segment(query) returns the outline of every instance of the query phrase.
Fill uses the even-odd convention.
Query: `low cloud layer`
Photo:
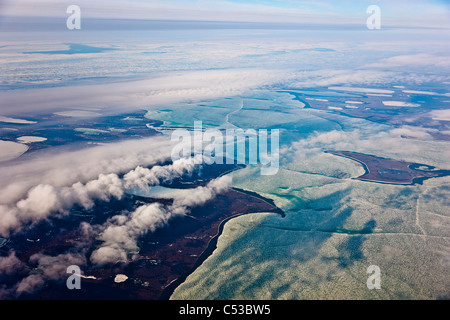
[[[34,271],[28,266],[18,259],[14,252],[10,252],[10,254],[4,257],[0,257],[0,281],[2,277],[22,276],[22,279],[10,286],[0,285],[0,299],[6,299],[32,293],[44,287],[48,280],[59,280],[67,277],[66,271],[68,266],[73,265],[83,265],[87,262],[85,256],[81,253],[66,253],[55,256],[50,256],[39,253],[32,255],[29,259],[29,264],[35,268]]]
[[[40,184],[30,189],[25,197],[15,203],[4,205],[0,205],[0,235],[7,236],[12,232],[20,231],[24,226],[38,222],[47,219],[53,214],[66,214],[73,206],[78,205],[86,209],[92,208],[96,200],[107,201],[113,198],[121,199],[125,192],[130,189],[138,187],[143,188],[147,188],[152,185],[157,185],[161,181],[168,181],[173,178],[178,177],[190,172],[194,169],[194,159],[181,159],[170,165],[164,166],[155,166],[150,169],[146,169],[142,167],[138,167],[128,172],[122,180],[117,173],[101,174],[96,178],[85,183],[77,182],[69,186],[64,186],[60,187],[49,184]]]
[[[108,106],[105,111],[109,113],[119,113],[130,110],[151,109],[156,106],[186,101],[210,99],[235,96],[249,91],[273,86],[280,89],[293,88],[299,88],[345,84],[373,85],[394,82],[416,84],[433,81],[439,82],[448,81],[448,76],[414,73],[405,74],[398,72],[375,69],[341,69],[303,70],[297,71],[281,66],[272,69],[256,68],[249,68],[245,69],[231,68],[224,70],[208,70],[177,72],[168,72],[164,74],[153,74],[150,78],[146,79],[89,85],[21,90],[19,95],[17,91],[0,91],[0,99],[2,103],[1,114],[7,116],[20,115],[26,115],[36,111],[63,113],[75,110],[83,106]],[[370,68],[370,65],[361,67]],[[21,106],[19,111],[17,106]]]
[[[154,137],[146,139],[132,140],[104,145],[75,151],[67,151],[55,149],[50,153],[38,153],[30,159],[23,159],[26,161],[18,161],[12,164],[5,164],[0,167],[0,205],[6,205],[14,203],[24,198],[30,189],[40,184],[47,184],[57,187],[63,187],[70,186],[78,182],[85,184],[90,181],[98,178],[100,174],[125,173],[139,166],[150,166],[169,159],[173,145],[168,137]]]
[[[160,0],[147,1],[101,0],[94,1],[78,0],[77,4],[86,11],[86,16],[107,19],[142,19],[175,20],[226,21],[239,21],[320,24],[357,24],[362,26],[367,18],[366,8],[374,2],[382,8],[383,16],[383,26],[413,26],[442,27],[448,24],[447,8],[443,2],[410,0],[407,5],[401,1],[360,1],[357,5],[351,2],[344,2],[332,0],[314,1],[262,1],[198,0],[194,2],[183,0],[164,1]],[[50,16],[63,17],[68,4],[57,0],[40,0],[38,4],[30,0],[16,0],[14,1],[5,1],[4,14],[8,16]]]
[[[433,141],[429,133],[434,130],[419,127],[405,126],[381,132],[379,127],[360,129],[356,129],[349,131],[341,131],[337,130],[321,133],[313,133],[308,138],[300,140],[281,150],[282,158],[285,161],[305,159],[315,154],[323,152],[325,150],[339,150],[361,152],[399,159],[407,161],[417,161],[440,167],[444,169],[448,168],[448,160],[450,153],[445,146],[445,142]]]
[[[34,264],[38,270],[42,270],[42,273],[32,273],[15,285],[15,295],[30,294],[43,287],[48,280],[59,280],[64,277],[67,277],[67,267],[73,265],[84,265],[86,262],[86,258],[81,254],[76,254],[68,253],[59,255],[55,257],[39,253],[31,256],[30,259],[30,263]]]
[[[117,112],[142,109],[154,105],[172,103],[194,99],[202,99],[222,97],[237,95],[246,91],[275,83],[289,76],[289,72],[281,70],[254,69],[207,70],[183,72],[173,72],[165,74],[154,74],[150,78],[142,80],[136,80],[90,85],[22,90],[20,94],[10,91],[0,92],[0,98],[2,102],[2,115],[13,115],[18,113],[17,105],[21,105],[20,112],[26,114],[37,110],[49,112],[63,112],[85,106],[108,106],[108,112]],[[47,98],[51,96],[51,101]]]
[[[92,253],[91,258],[92,263],[100,265],[122,261],[127,261],[136,257],[139,251],[138,242],[139,237],[163,227],[171,220],[175,217],[187,215],[190,212],[190,208],[202,205],[230,187],[231,183],[231,177],[225,176],[212,181],[206,186],[193,189],[187,197],[183,198],[177,198],[171,206],[165,206],[159,203],[155,203],[138,207],[133,213],[115,216],[107,222],[104,230],[100,235],[99,240],[103,241],[102,245]]]
[[[378,62],[368,65],[368,67],[381,68],[406,67],[425,67],[429,66],[441,68],[450,68],[450,56],[439,56],[431,54],[423,53],[419,54],[407,55],[403,55],[395,56],[383,59]]]

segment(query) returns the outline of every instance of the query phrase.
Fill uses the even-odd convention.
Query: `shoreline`
[[[170,298],[173,294],[177,287],[184,283],[188,277],[198,269],[213,253],[217,248],[217,244],[220,237],[223,233],[224,228],[227,222],[244,215],[253,214],[263,213],[267,212],[279,214],[283,219],[286,215],[285,212],[274,204],[273,205],[273,200],[265,198],[257,193],[237,188],[231,188],[234,190],[257,198],[264,201],[272,206],[276,208],[272,211],[269,210],[260,212],[256,212],[242,213],[231,216],[225,219],[219,224],[217,232],[210,240],[205,250],[201,254],[191,269],[187,272],[178,278],[169,283],[163,290],[159,300],[170,300]]]
[[[450,175],[450,170],[435,170],[435,167],[424,164],[408,162],[380,157],[357,152],[341,151],[335,151],[327,150],[323,152],[348,159],[356,162],[362,165],[365,173],[355,178],[350,178],[353,180],[357,180],[367,182],[393,185],[406,186],[422,185],[425,180],[443,177]],[[383,180],[376,180],[364,177],[372,175],[368,164],[357,158],[344,153],[350,153],[360,155],[379,160],[404,165],[404,168],[399,168],[406,174],[414,175],[412,174],[422,173],[422,176],[412,176],[409,180],[399,181],[395,181],[387,179]],[[426,166],[431,170],[422,170],[415,167]],[[374,169],[379,169],[375,172],[380,172],[379,168],[375,167]],[[381,169],[389,169],[389,167],[384,168],[382,166]],[[423,175],[428,173],[433,175]]]

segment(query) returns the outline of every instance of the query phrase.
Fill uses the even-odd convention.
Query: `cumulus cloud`
[[[195,158],[177,160],[172,165],[161,166],[157,165],[149,169],[140,166],[126,173],[122,180],[116,173],[104,174],[100,174],[97,179],[92,180],[85,183],[77,182],[70,186],[59,187],[48,184],[40,184],[30,189],[27,196],[15,203],[7,205],[0,205],[0,234],[7,237],[11,231],[18,231],[28,224],[37,222],[47,219],[53,214],[66,214],[73,206],[78,205],[86,209],[91,209],[97,200],[108,201],[113,198],[121,199],[126,191],[133,188],[148,188],[149,186],[158,184],[163,181],[167,182],[174,178],[180,177],[185,174],[192,172],[195,166]]]
[[[32,187],[42,184],[47,184],[57,187],[70,186],[78,182],[85,183],[98,178],[100,174],[125,173],[139,166],[151,166],[169,159],[174,144],[166,137],[152,137],[146,139],[132,140],[93,147],[81,150],[65,152],[60,152],[54,149],[52,153],[39,154],[30,159],[6,165],[0,166],[0,204],[7,205],[18,201],[24,197]]]
[[[448,121],[450,121],[450,109],[446,109],[442,110],[435,110],[430,112],[430,115],[433,120]]]
[[[47,282],[51,280],[57,281],[67,279],[68,275],[66,271],[68,266],[75,265],[85,265],[87,261],[84,252],[69,252],[55,256],[50,256],[39,253],[32,255],[29,259],[29,266],[19,260],[14,252],[5,257],[0,257],[0,278],[14,275],[14,277],[22,277],[19,281],[8,286],[0,286],[0,298],[3,299],[17,298],[24,294],[31,294],[44,287]]]
[[[123,191],[122,183],[118,176],[114,174],[106,175],[101,174],[98,179],[90,181],[86,184],[77,183],[69,187],[62,187],[60,188],[49,185],[42,184],[32,188],[29,192],[26,198],[19,201],[14,205],[0,205],[0,234],[7,236],[13,230],[20,230],[24,225],[40,221],[46,219],[53,213],[65,213],[76,204],[88,209],[92,208],[95,200],[109,201],[113,197],[120,199],[123,195]]]
[[[188,214],[191,208],[201,205],[212,199],[218,194],[226,190],[231,184],[231,178],[227,176],[223,176],[210,182],[204,187],[199,187],[192,190],[186,198],[176,198],[171,206],[165,206],[159,203],[155,203],[138,207],[134,212],[113,217],[107,222],[99,238],[104,243],[93,252],[90,259],[94,264],[101,265],[109,263],[115,263],[119,261],[128,261],[129,258],[134,259],[139,252],[138,241],[139,237],[163,227],[174,217],[181,216]]]
[[[150,78],[146,79],[90,85],[22,90],[20,93],[7,91],[0,92],[0,98],[2,102],[2,115],[17,114],[17,105],[21,106],[20,112],[25,113],[37,110],[49,112],[63,112],[70,110],[77,109],[81,106],[108,106],[108,112],[114,111],[118,112],[148,108],[153,105],[172,103],[197,99],[216,98],[237,95],[252,89],[278,82],[286,77],[290,73],[282,70],[277,70],[251,68],[247,69],[207,70],[196,71],[174,72],[163,74],[155,74]],[[51,101],[47,97],[52,97]]]
[[[242,2],[202,0],[193,3],[189,1],[168,1],[156,0],[150,1],[98,0],[94,2],[85,0],[80,0],[76,3],[86,11],[86,16],[92,18],[125,19],[181,20],[212,21],[235,21],[258,22],[285,22],[298,23],[299,19],[303,22],[316,23],[321,22],[328,23],[332,20],[336,23],[348,23],[349,16],[337,14],[335,10],[323,10],[329,7],[322,3],[316,4],[311,7],[322,6],[321,11],[315,11],[310,9],[307,2],[298,7],[293,6],[288,8],[281,7],[259,2],[248,3]],[[67,5],[57,0],[41,0],[38,5],[31,0],[17,0],[7,4],[5,11],[6,15],[19,16],[60,16],[61,12],[65,12]],[[30,8],[33,4],[34,11]]]

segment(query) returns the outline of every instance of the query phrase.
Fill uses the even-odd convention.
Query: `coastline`
[[[435,167],[419,163],[414,163],[391,159],[356,152],[344,151],[331,151],[327,150],[323,152],[348,159],[360,163],[363,167],[365,172],[364,174],[352,179],[367,182],[395,185],[406,186],[422,185],[424,181],[433,178],[444,177],[450,175],[450,170],[437,170]],[[364,177],[372,175],[383,177],[380,174],[381,169],[388,170],[390,167],[373,168],[377,170],[372,173],[369,167],[366,163],[359,159],[350,155],[344,153],[349,153],[392,163],[400,164],[404,166],[404,168],[400,168],[403,172],[403,173],[412,175],[420,173],[425,174],[432,174],[434,175],[413,176],[403,182],[399,181],[390,180],[386,178],[377,180]],[[430,170],[417,169],[422,166],[428,167]]]
[[[196,262],[190,270],[178,278],[174,280],[168,285],[165,287],[159,299],[160,300],[170,300],[170,298],[178,286],[185,282],[185,280],[213,254],[217,247],[218,240],[222,234],[226,223],[238,217],[250,214],[255,214],[262,213],[264,212],[249,212],[247,213],[242,213],[231,216],[227,218],[220,222],[217,232],[210,240],[206,248],[199,257]],[[278,214],[283,218],[286,216],[285,212],[276,206],[271,199],[264,198],[264,197],[254,192],[241,189],[237,188],[231,188],[234,190],[257,198],[264,201],[272,206],[276,207],[273,211],[269,210],[263,211],[266,212],[270,212]]]

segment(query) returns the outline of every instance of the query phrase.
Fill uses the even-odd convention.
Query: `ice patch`
[[[7,141],[4,141],[0,140],[0,162],[7,161],[18,158],[28,150],[28,146],[24,145],[24,144]]]
[[[21,143],[31,143],[42,142],[47,140],[47,138],[34,136],[23,136],[18,138],[17,137],[17,141]]]
[[[21,124],[35,124],[38,122],[34,121],[30,121],[21,119],[17,119],[8,117],[0,116],[0,122],[10,123]]]
[[[392,94],[395,92],[391,90],[379,89],[369,88],[351,87],[347,87],[343,86],[341,87],[331,87],[327,88],[330,90],[339,91],[344,91],[357,92],[364,93],[383,94]]]
[[[93,135],[104,134],[109,133],[109,131],[101,130],[97,129],[85,128],[76,128],[75,131],[85,134],[89,135]]]

